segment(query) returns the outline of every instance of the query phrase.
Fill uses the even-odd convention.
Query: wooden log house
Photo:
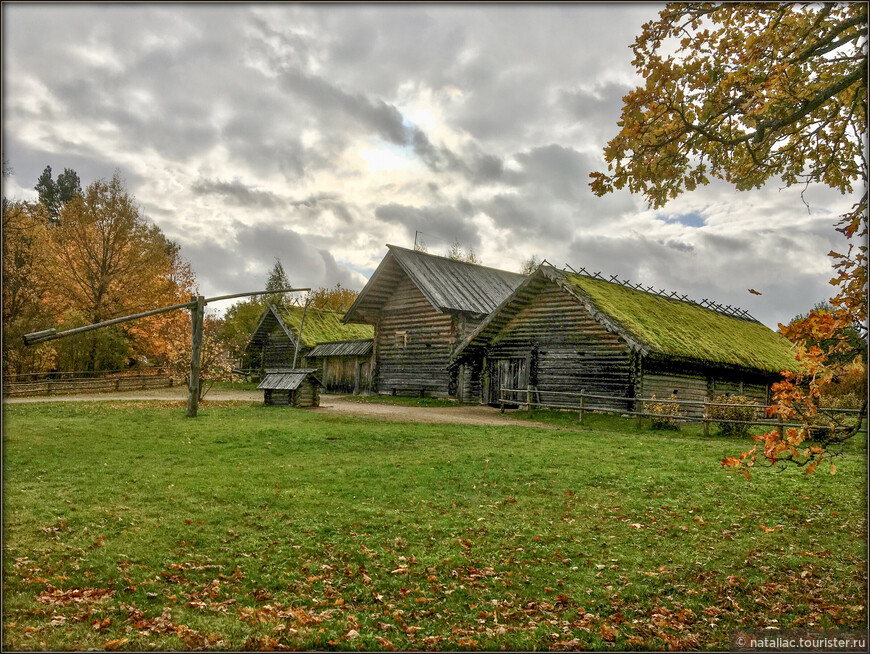
[[[562,391],[614,396],[625,400],[589,400],[585,406],[629,410],[635,397],[665,399],[676,393],[677,399],[704,401],[716,393],[742,394],[767,404],[770,384],[780,378],[780,371],[798,368],[790,342],[750,317],[721,312],[686,300],[667,297],[592,276],[563,271],[543,264],[460,343],[449,359],[452,371],[463,367],[472,378],[473,400],[498,405],[500,388],[520,390],[507,398],[511,400],[575,405],[579,399],[554,394]],[[701,408],[684,408],[686,415],[700,415]]]
[[[463,369],[448,370],[447,365],[455,347],[525,279],[522,275],[389,245],[388,252],[343,319],[346,323],[362,323],[374,326],[372,391],[382,394],[414,394],[461,398],[469,393],[470,376],[462,377]]]
[[[302,323],[303,307],[295,305],[283,306],[268,303],[244,351],[242,367],[264,374],[266,369],[291,368],[300,327]],[[366,340],[371,341],[373,330],[369,325],[347,324],[341,322],[342,313],[309,307],[305,312],[305,317],[296,365],[301,368],[317,366],[307,358],[314,348],[322,344],[334,342],[348,343]],[[326,385],[327,390],[342,390],[349,385],[353,387],[356,374],[360,373],[365,376],[358,383],[363,387],[369,385],[370,365],[364,366],[358,372],[348,365],[341,366],[337,364],[330,366],[331,373],[329,378],[333,385]],[[320,354],[317,358],[318,365],[322,365],[331,358]],[[352,355],[357,362],[361,361],[366,355]]]

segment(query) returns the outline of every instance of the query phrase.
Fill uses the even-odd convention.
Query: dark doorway
[[[498,406],[503,398],[506,407],[516,408],[518,402],[525,401],[528,382],[526,358],[502,358],[489,360],[490,372],[490,383],[489,396],[491,405]],[[501,395],[502,388],[511,390]]]

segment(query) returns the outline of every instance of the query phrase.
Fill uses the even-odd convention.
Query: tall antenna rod
[[[297,359],[304,326],[305,318],[306,313],[309,302],[309,298],[307,295],[305,302],[303,306],[303,310],[298,335],[297,333],[296,346],[294,352],[293,364],[292,368],[295,369],[296,367]]]

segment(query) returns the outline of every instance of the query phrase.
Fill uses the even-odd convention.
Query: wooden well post
[[[273,291],[262,291],[232,294],[207,298],[200,295],[192,296],[190,302],[164,307],[141,313],[120,317],[94,324],[59,332],[53,328],[23,335],[24,345],[28,346],[69,336],[178,309],[189,309],[191,313],[192,334],[190,370],[188,388],[187,417],[197,416],[201,382],[201,359],[205,304],[216,301],[264,294],[268,293],[310,291],[310,288],[290,288]]]

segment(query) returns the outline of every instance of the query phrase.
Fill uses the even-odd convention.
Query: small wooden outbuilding
[[[349,325],[341,322],[342,313],[310,307],[306,310],[301,306],[291,305],[287,306],[268,303],[245,349],[242,368],[262,373],[267,369],[288,369],[293,367],[298,343],[298,354],[295,365],[301,367],[312,367],[305,359],[311,349],[321,343],[373,338],[373,328],[367,325]],[[302,334],[299,340],[300,327]]]
[[[304,407],[319,406],[320,389],[323,385],[322,381],[317,377],[315,369],[266,369],[263,381],[258,385],[258,389],[264,390],[264,405]]]
[[[330,392],[342,392],[360,394],[371,390],[371,364],[373,345],[373,339],[359,339],[353,340],[326,342],[317,345],[306,354],[306,364],[318,369],[326,390]]]

